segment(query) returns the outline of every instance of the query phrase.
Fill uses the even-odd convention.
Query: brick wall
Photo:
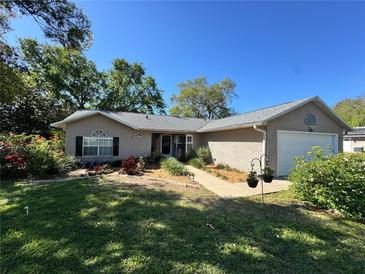
[[[263,134],[254,130],[253,128],[247,128],[243,129],[228,130],[209,133],[202,133],[200,137],[200,144],[209,146],[211,150],[213,159],[215,164],[223,163],[228,165],[231,167],[246,171],[249,171],[251,167],[250,163],[253,158],[258,157],[262,154],[263,138]]]

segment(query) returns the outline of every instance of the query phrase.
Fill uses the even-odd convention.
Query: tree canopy
[[[10,20],[18,16],[31,16],[41,28],[46,38],[56,41],[67,48],[82,49],[90,46],[92,41],[91,24],[87,17],[83,14],[82,10],[77,8],[75,4],[67,0],[55,0],[51,1],[47,0],[28,1],[20,0],[14,0],[10,1],[6,0],[1,0],[0,3],[0,37],[4,44],[5,42],[3,38],[5,33],[11,29]]]
[[[65,103],[71,106],[75,109],[83,109],[89,107],[95,107],[99,102],[103,86],[103,74],[97,71],[95,63],[87,59],[85,55],[80,51],[57,46],[41,45],[37,41],[30,39],[24,39],[20,40],[22,56],[29,66],[29,69],[38,75],[38,81],[42,81],[58,99],[62,99]]]
[[[227,78],[218,83],[214,83],[210,85],[205,77],[201,77],[196,79],[183,82],[178,85],[180,93],[171,97],[171,101],[173,105],[170,110],[171,115],[179,115],[187,117],[214,119],[223,118],[232,115],[234,112],[230,105],[232,99],[237,97],[235,90],[236,85],[231,79]]]
[[[69,114],[71,110],[67,108],[64,104],[49,92],[46,86],[39,83],[37,74],[28,72],[19,73],[20,82],[23,89],[22,92],[14,93],[9,101],[0,103],[0,115],[1,117],[0,132],[26,133],[28,134],[33,133],[41,134],[47,136],[49,133],[51,123],[63,118]]]
[[[162,95],[162,91],[157,86],[156,80],[150,76],[147,76],[144,68],[140,63],[130,63],[124,59],[115,59],[113,62],[113,66],[111,70],[106,73],[107,81],[105,93],[104,97],[98,107],[103,110],[116,111],[124,111],[148,113],[164,113],[165,104]]]
[[[352,126],[355,127],[361,126],[365,126],[365,94],[354,99],[347,98],[339,102],[335,105],[334,110],[335,112]]]

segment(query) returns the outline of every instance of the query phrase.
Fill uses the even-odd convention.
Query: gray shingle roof
[[[348,132],[344,137],[365,137],[365,127],[356,127],[354,128],[353,129],[353,130]]]
[[[285,112],[315,97],[311,97],[277,105],[237,115],[217,120],[212,121],[197,131],[202,132],[221,130],[227,128],[232,128],[241,126],[249,124],[256,124],[264,122],[275,117],[280,114]]]
[[[208,120],[193,118],[170,116],[162,115],[164,116],[124,112],[112,112],[93,110],[86,110],[78,111],[59,122],[53,123],[52,126],[56,127],[60,127],[70,122],[81,119],[85,117],[99,113],[114,120],[137,130],[160,131],[183,132],[206,132],[253,126],[254,124],[259,125],[265,124],[268,121],[276,118],[310,101],[315,101],[319,103],[327,109],[329,114],[346,128],[351,129],[348,125],[337,116],[322,100],[317,97],[311,97],[309,98],[301,99],[294,101],[265,108],[221,119],[213,120]]]
[[[161,115],[162,116],[156,115],[135,113],[125,112],[112,112],[92,110],[81,110],[72,114],[62,121],[52,124],[54,126],[60,126],[69,122],[81,119],[87,116],[98,113],[108,117],[116,121],[138,130],[161,131],[166,131],[191,132],[195,132],[209,122],[203,119],[192,118]]]

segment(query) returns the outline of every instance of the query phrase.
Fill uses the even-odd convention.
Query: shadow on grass
[[[253,200],[242,199],[230,200],[215,200],[209,203],[201,203],[205,199],[204,194],[197,193],[192,197],[186,197],[181,193],[148,189],[134,185],[116,185],[98,183],[95,179],[50,185],[28,186],[7,185],[1,190],[8,201],[1,206],[2,223],[1,232],[1,261],[2,273],[57,272],[74,272],[85,273],[114,272],[157,273],[176,272],[191,273],[208,272],[212,273],[229,272],[242,273],[246,272],[289,273],[317,272],[322,273],[359,273],[365,269],[364,226],[350,222],[344,224],[330,218],[317,218],[310,215],[308,211],[295,205],[262,204]],[[24,206],[29,206],[30,214],[25,214]]]

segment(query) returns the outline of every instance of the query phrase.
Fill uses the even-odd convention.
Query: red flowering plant
[[[21,150],[21,145],[17,142],[13,143],[8,140],[1,138],[0,145],[0,159],[1,171],[1,175],[5,177],[16,177],[23,174],[24,170],[26,166],[26,155],[22,149]]]
[[[58,139],[48,140],[41,136],[37,135],[26,135],[22,134],[18,135],[11,134],[7,135],[0,135],[0,153],[1,175],[4,177],[24,177],[43,178],[59,176],[65,174],[74,167],[74,161],[73,157],[65,155],[62,149],[60,148]]]
[[[140,171],[138,167],[138,162],[135,157],[131,156],[130,155],[127,159],[122,161],[122,168],[120,172],[125,174],[125,173],[129,175],[135,175],[139,174]]]

